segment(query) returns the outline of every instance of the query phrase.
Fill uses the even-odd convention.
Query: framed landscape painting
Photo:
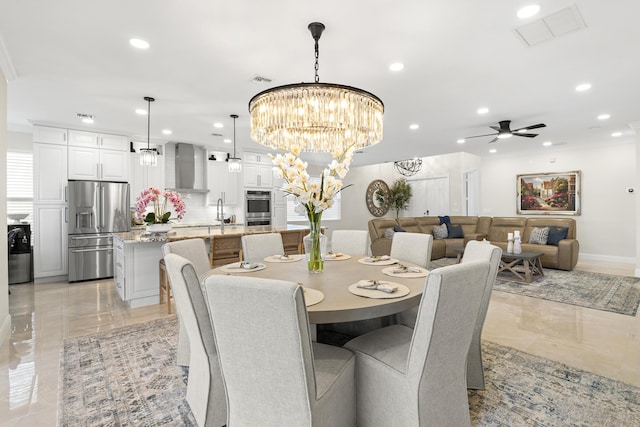
[[[517,175],[517,186],[518,190],[517,205],[517,214],[563,215],[580,215],[580,171],[570,171],[572,172],[527,174]]]

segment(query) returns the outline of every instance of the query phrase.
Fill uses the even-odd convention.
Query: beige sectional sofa
[[[456,257],[468,240],[481,240],[485,239],[505,250],[507,246],[507,234],[519,230],[522,237],[522,251],[533,251],[543,253],[541,260],[544,267],[566,270],[572,270],[577,263],[579,250],[579,243],[576,239],[576,226],[574,218],[554,218],[546,217],[536,218],[514,217],[486,217],[450,216],[451,225],[460,225],[463,233],[463,238],[456,238],[434,239],[431,259],[437,259],[445,257]],[[371,249],[372,255],[380,255],[389,254],[392,240],[388,231],[398,227],[407,232],[426,233],[433,235],[433,227],[441,224],[438,216],[433,217],[376,218],[369,221],[368,225],[371,243]],[[566,239],[560,240],[557,246],[548,244],[544,245],[528,243],[533,229],[548,227],[568,228]]]

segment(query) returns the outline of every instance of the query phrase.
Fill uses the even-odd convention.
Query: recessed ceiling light
[[[458,139],[457,142],[458,144],[462,144],[465,143],[465,139]]]
[[[479,114],[486,114],[490,111],[489,110],[487,107],[482,107],[477,110],[478,115]]]
[[[223,142],[229,144],[233,141],[230,139],[224,139]]]
[[[497,150],[495,149],[491,149],[490,148],[489,153],[493,153],[492,154],[497,152]]]
[[[221,123],[217,122],[212,125],[216,128],[222,128],[225,126]]]
[[[622,136],[622,132],[614,132],[610,135],[613,137],[618,137]]]
[[[399,62],[395,62],[397,63],[392,63],[389,67],[390,70],[393,71],[399,71],[403,69],[404,69],[404,64]]]
[[[536,4],[533,4],[525,6],[518,10],[517,14],[518,18],[523,19],[529,18],[536,15],[540,10],[540,6]]]
[[[606,120],[610,118],[611,117],[610,114],[602,114],[598,116],[597,115],[598,120]]]
[[[133,46],[140,49],[148,49],[150,46],[148,42],[144,40],[140,39],[133,38],[129,40],[129,43]]]
[[[549,146],[553,145],[551,141],[546,141],[541,145],[545,146]]]
[[[146,115],[147,114],[147,110],[141,109],[137,109],[135,110],[136,114],[142,115]]]
[[[166,129],[162,130],[162,133],[166,135],[171,135],[172,133],[173,132],[169,129]]]
[[[579,92],[586,91],[592,88],[590,83],[583,83],[576,86],[575,90]]]
[[[419,125],[417,124],[412,124],[408,127],[412,130],[415,130],[419,128]]]

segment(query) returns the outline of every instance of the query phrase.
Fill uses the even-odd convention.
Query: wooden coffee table
[[[544,276],[543,268],[540,259],[543,253],[533,252],[524,252],[517,254],[503,252],[500,263],[498,274],[501,279],[511,280],[521,282],[529,283]]]

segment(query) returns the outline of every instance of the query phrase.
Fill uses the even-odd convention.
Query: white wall
[[[6,180],[6,163],[7,141],[7,89],[6,80],[1,70],[0,72],[0,163],[4,172],[0,174],[0,188],[3,189],[0,193],[0,218],[4,219],[5,225],[4,230],[6,230]],[[6,243],[0,246],[0,345],[4,344],[7,340],[10,334],[11,318],[9,314],[8,295],[8,267],[7,262],[8,256]]]
[[[636,195],[627,192],[627,188],[636,185],[636,148],[633,140],[603,146],[549,151],[541,151],[540,154],[514,157],[489,157],[483,159],[480,178],[480,215],[493,216],[516,216],[516,175],[521,174],[582,170],[581,195],[581,215],[572,217],[577,221],[577,237],[580,243],[580,256],[584,259],[591,257],[609,261],[635,263],[637,226],[636,215]]]

